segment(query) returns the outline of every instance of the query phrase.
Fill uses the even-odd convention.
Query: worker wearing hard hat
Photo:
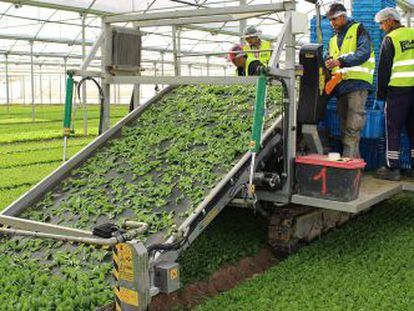
[[[262,32],[254,26],[249,26],[245,31],[243,37],[246,41],[247,45],[242,46],[244,51],[253,51],[246,54],[251,58],[259,59],[263,65],[268,66],[271,56],[271,52],[272,46],[270,41],[264,40],[260,38]]]
[[[247,53],[243,51],[243,47],[238,44],[233,46],[229,52],[228,58],[236,67],[236,72],[238,76],[253,76],[260,75],[261,69],[263,66],[259,59],[251,57]]]
[[[348,157],[360,157],[359,148],[360,134],[365,122],[365,104],[370,90],[372,86],[375,67],[375,59],[372,45],[370,37],[368,33],[361,24],[348,17],[346,9],[342,4],[333,3],[327,13],[327,17],[330,21],[331,26],[336,33],[329,41],[329,51],[325,64],[334,76],[337,83],[333,90],[333,94],[337,97],[337,110],[341,120],[341,132],[343,148],[343,156]]]
[[[414,29],[405,27],[401,23],[401,17],[397,10],[393,8],[385,8],[377,13],[375,17],[381,28],[386,34],[382,42],[378,67],[377,100],[386,100],[385,110],[386,142],[386,161],[387,165],[377,170],[376,177],[383,179],[394,180],[400,180],[400,138],[402,129],[405,125],[410,143],[411,167],[410,175],[412,175],[414,160]]]

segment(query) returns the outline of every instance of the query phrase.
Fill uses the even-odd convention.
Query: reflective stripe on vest
[[[339,50],[338,43],[338,36],[336,35],[331,38],[329,42],[329,53],[331,57],[335,60],[342,56],[352,55],[356,52],[357,48],[357,33],[360,23],[355,23],[349,27],[345,35],[341,48]],[[343,79],[346,80],[353,79],[358,80],[362,80],[372,84],[375,70],[375,56],[372,46],[371,51],[370,58],[364,63],[358,66],[340,68],[336,67],[332,69],[332,73],[339,72],[343,74]]]
[[[392,41],[395,51],[390,81],[388,85],[398,87],[410,87],[414,86],[414,29],[405,27],[401,27],[392,31],[387,35]]]
[[[265,51],[271,49],[271,42],[266,40],[261,40],[260,49],[258,50],[266,50],[264,51],[259,53],[249,52],[246,53],[249,58],[259,59],[261,63],[267,66],[270,60],[272,51]],[[244,51],[253,50],[257,50],[257,48],[253,48],[248,45],[246,45],[242,47]]]

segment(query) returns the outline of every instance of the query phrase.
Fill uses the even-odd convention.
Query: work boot
[[[375,178],[387,180],[396,181],[400,181],[401,178],[400,173],[400,169],[396,168],[391,168],[384,166],[377,170],[375,174]]]

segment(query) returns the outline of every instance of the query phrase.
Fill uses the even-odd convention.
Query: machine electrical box
[[[309,44],[302,47],[299,55],[300,63],[303,67],[303,74],[300,83],[300,89],[297,119],[300,124],[317,124],[324,118],[327,101],[327,97],[324,91],[326,78],[325,74],[326,70],[324,65],[323,52],[323,44]]]
[[[135,71],[139,70],[141,62],[141,57],[142,35],[140,31],[136,29],[122,28],[114,27],[112,31],[112,66],[114,69]]]

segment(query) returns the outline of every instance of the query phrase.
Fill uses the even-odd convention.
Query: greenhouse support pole
[[[25,81],[25,76],[23,73],[21,81],[22,85],[21,83],[22,97],[22,104],[25,104],[26,102],[26,96]]]
[[[246,30],[247,23],[246,19],[242,19],[241,21],[240,19],[239,25],[240,43],[240,44],[244,44],[244,39],[242,38],[245,28]],[[239,0],[239,2],[240,6],[247,5],[246,0]]]
[[[8,54],[5,54],[5,62],[6,80],[6,99],[7,109],[7,113],[9,112],[10,100],[10,88],[9,84],[10,82],[9,78],[8,65]]]
[[[59,103],[62,103],[62,76],[63,75],[59,74]]]
[[[117,100],[118,104],[121,104],[121,86],[119,83],[117,86],[117,92],[118,98]]]
[[[30,61],[31,85],[31,96],[32,114],[32,122],[36,121],[35,120],[35,92],[34,75],[33,56],[33,41],[30,41]]]
[[[164,54],[166,53],[162,52],[160,53],[161,55],[161,75],[163,78],[165,74],[164,71]],[[162,84],[162,89],[164,88],[164,84]]]
[[[87,136],[88,134],[88,127],[87,106],[87,96],[86,83],[82,83],[82,97],[83,115],[83,119],[84,135]],[[82,13],[81,18],[82,16],[82,61],[85,62],[86,56],[86,29],[85,25],[86,19],[86,13]]]
[[[63,81],[65,87],[66,83],[66,76],[67,72],[66,74],[67,68],[67,57],[64,57],[64,66]],[[61,103],[63,103],[62,100]]]
[[[191,70],[192,72],[192,65],[190,64],[188,64],[189,77],[190,76],[192,75]]]
[[[51,76],[49,73],[49,104],[52,104],[52,85]]]
[[[408,10],[406,15],[407,23],[407,27],[410,28],[411,26],[412,11],[410,10]]]
[[[181,33],[180,28],[179,28],[174,25],[172,27],[173,53],[174,63],[174,72],[176,76],[180,76],[181,74],[181,70],[180,58],[181,48],[180,39]]]
[[[103,126],[102,130],[104,132],[110,128],[110,81],[107,79],[111,79],[106,67],[111,64],[112,47],[112,34],[111,25],[107,23],[106,24],[102,18],[102,31],[104,35],[103,37],[104,39],[101,51],[102,56],[101,57],[102,61],[101,62],[101,69],[103,76],[101,82],[104,97],[103,114]],[[134,94],[137,95],[136,92],[136,87],[134,90]]]
[[[133,89],[133,107],[134,109],[138,107],[140,104],[140,97],[141,89],[140,84],[134,84]],[[141,75],[141,68],[140,69],[137,75]],[[139,64],[140,66],[141,67],[142,65],[142,59]],[[139,32],[139,27],[137,27],[136,28]],[[142,45],[141,48],[142,50]],[[135,24],[134,25],[135,27]]]
[[[206,64],[207,68],[207,76],[210,76],[210,57],[208,54],[206,57],[206,61],[207,65]]]
[[[42,75],[42,65],[39,65],[39,79],[40,95],[40,102],[42,106],[43,104],[43,92]]]
[[[111,85],[112,89],[113,98],[112,100],[113,104],[116,104],[116,92],[115,85],[113,84]]]

